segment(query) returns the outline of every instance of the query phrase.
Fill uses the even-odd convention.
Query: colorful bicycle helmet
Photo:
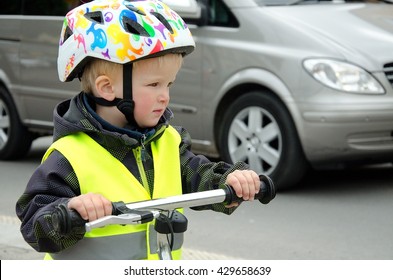
[[[141,59],[162,55],[168,52],[174,52],[186,55],[193,51],[195,44],[190,31],[181,17],[164,3],[154,0],[95,0],[77,7],[67,14],[64,21],[59,44],[58,67],[58,73],[61,81],[70,81],[79,75],[89,58],[97,58],[121,64],[126,64]]]
[[[59,79],[64,82],[72,80],[82,74],[85,64],[92,58],[101,59],[116,63],[123,64],[123,99],[117,98],[111,102],[101,98],[91,96],[97,104],[104,106],[116,106],[125,116],[130,124],[136,124],[134,116],[134,103],[132,95],[132,62],[139,60],[163,55],[167,53],[179,53],[184,56],[192,52],[196,46],[190,31],[181,17],[175,12],[162,2],[154,0],[96,0],[80,6],[72,10],[66,15],[63,26],[59,45],[58,66]]]

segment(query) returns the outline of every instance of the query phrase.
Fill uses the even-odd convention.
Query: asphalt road
[[[393,260],[393,165],[387,164],[356,169],[312,172],[305,179],[299,188],[290,192],[278,193],[275,199],[268,205],[263,205],[258,202],[243,203],[235,213],[229,216],[209,211],[198,212],[187,209],[185,213],[189,221],[185,244],[185,259],[250,259],[283,260]],[[0,198],[0,223],[2,229],[0,235],[0,259],[41,259],[43,255],[32,251],[19,234],[19,223],[14,214],[15,201],[22,192],[31,174],[39,163],[42,154],[48,145],[50,138],[44,138],[35,142],[32,151],[26,159],[14,162],[0,162],[0,185],[3,192]]]

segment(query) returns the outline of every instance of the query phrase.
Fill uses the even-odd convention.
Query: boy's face
[[[163,114],[170,100],[169,91],[170,86],[172,85],[181,66],[182,57],[178,55],[169,54],[159,58],[155,58],[139,61],[133,69],[133,79],[132,83],[133,95],[133,99],[135,103],[134,116],[138,125],[143,128],[155,126],[158,122]]]

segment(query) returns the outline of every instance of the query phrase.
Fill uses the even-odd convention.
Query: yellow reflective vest
[[[152,196],[148,191],[150,187],[141,184],[129,171],[125,166],[85,133],[79,133],[66,136],[54,142],[43,157],[43,162],[53,150],[58,150],[67,158],[76,174],[82,194],[90,192],[101,194],[111,201],[123,201],[127,203],[178,195],[182,194],[179,148],[181,139],[179,134],[173,127],[169,126],[158,140],[151,142],[151,148],[154,161],[154,190]],[[77,244],[58,253],[47,254],[46,259],[158,259],[156,233],[152,223],[137,225],[111,225],[89,231]],[[183,242],[183,234],[175,234],[175,242],[172,253],[173,259],[181,259],[181,246]],[[145,176],[141,158],[141,148],[136,148],[134,152],[142,178]]]

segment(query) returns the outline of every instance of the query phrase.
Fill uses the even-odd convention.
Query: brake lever
[[[97,228],[115,224],[120,225],[141,224],[149,222],[156,218],[160,215],[159,211],[152,210],[152,211],[132,211],[132,213],[130,213],[115,215],[105,216],[96,220],[91,222],[87,222],[85,225],[86,232],[89,232],[94,229]],[[147,212],[150,214],[147,216]]]

